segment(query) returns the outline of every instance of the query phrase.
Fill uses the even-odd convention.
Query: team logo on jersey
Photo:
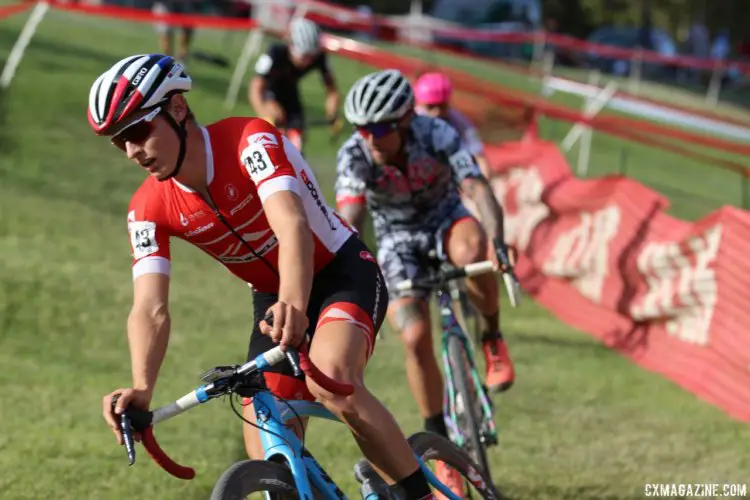
[[[227,184],[225,187],[225,193],[228,199],[232,201],[236,200],[238,196],[238,192],[237,187],[232,184]]]
[[[274,134],[265,132],[260,133],[256,133],[248,137],[247,140],[250,145],[256,144],[260,144],[266,147],[278,147],[278,143],[277,139]]]
[[[202,233],[214,227],[214,222],[211,222],[207,224],[202,226],[201,226],[196,229],[184,233],[185,237],[192,237]]]
[[[328,223],[331,230],[337,230],[336,226],[329,215],[328,209],[325,204],[312,181],[303,168],[300,172],[300,177],[324,217]]]
[[[361,251],[359,255],[361,259],[375,263],[376,261],[374,257],[369,251],[363,251],[365,250]]]
[[[187,226],[189,223],[189,222],[188,218],[185,217],[182,212],[180,212],[179,217],[180,222],[183,226]]]
[[[250,193],[237,205],[230,210],[230,215],[233,215],[244,208],[246,206],[254,199],[254,194]]]

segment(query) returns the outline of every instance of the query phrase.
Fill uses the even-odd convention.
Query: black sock
[[[489,333],[495,329],[499,329],[499,308],[496,312],[488,316],[481,315],[479,316],[480,322],[479,323],[480,330]]]
[[[502,341],[503,337],[501,332],[498,328],[498,330],[494,332],[487,331],[483,334],[481,338],[482,342],[484,342],[497,339]]]
[[[430,496],[432,492],[426,477],[420,467],[417,470],[407,477],[398,482],[397,486],[401,488],[406,494],[407,500],[420,500]]]
[[[434,416],[429,417],[424,420],[424,427],[426,431],[433,432],[438,434],[444,437],[448,437],[448,435],[443,413],[442,412]]]

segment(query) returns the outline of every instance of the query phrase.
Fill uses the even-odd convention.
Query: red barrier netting
[[[518,247],[521,253],[517,270],[524,289],[563,321],[589,333],[647,369],[658,372],[740,420],[750,421],[750,338],[744,326],[750,321],[750,260],[744,257],[750,249],[750,212],[726,206],[692,224],[664,214],[668,203],[663,196],[631,179],[619,176],[582,180],[574,176],[556,145],[537,140],[488,148],[488,155],[496,174],[491,181],[496,195],[504,207],[507,239]]]
[[[33,5],[30,3],[25,2],[16,4],[4,6],[0,6],[0,20],[10,16],[24,11],[30,8]]]

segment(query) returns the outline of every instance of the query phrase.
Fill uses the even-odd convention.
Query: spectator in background
[[[715,61],[725,61],[730,59],[732,48],[729,30],[725,28],[718,30],[711,47],[711,58]],[[722,83],[724,84],[742,79],[742,74],[736,66],[729,64],[722,76]]]
[[[178,49],[175,55],[173,44],[174,27],[165,23],[158,23],[154,25],[157,34],[161,53],[166,55],[173,56],[183,65],[188,56],[190,44],[194,31],[192,27],[184,26],[180,26],[181,34]],[[198,0],[157,0],[153,5],[152,12],[156,14],[192,14],[196,12],[198,5]]]
[[[708,30],[704,23],[696,19],[692,24],[688,32],[686,43],[687,54],[697,58],[708,58],[710,49],[710,39]],[[683,72],[695,83],[699,82],[701,72],[691,68],[687,68]]]
[[[255,66],[255,74],[250,82],[248,94],[249,101],[256,113],[275,126],[284,130],[285,134],[299,151],[303,151],[304,135],[306,127],[304,110],[299,85],[302,78],[314,71],[320,73],[325,90],[325,98],[324,105],[326,118],[334,130],[339,130],[343,122],[338,116],[339,96],[333,73],[329,65],[328,57],[321,45],[321,30],[315,23],[307,19],[297,17],[290,22],[285,38],[285,43],[272,44],[258,59]]]
[[[720,29],[718,32],[712,44],[710,54],[712,59],[717,60],[724,60],[728,59],[731,50],[731,46],[728,29]]]
[[[378,38],[378,26],[374,19],[374,13],[372,8],[368,5],[358,5],[356,10],[359,15],[367,19],[369,26],[371,27],[369,31],[359,31],[355,36],[361,40],[367,42],[369,42]]]

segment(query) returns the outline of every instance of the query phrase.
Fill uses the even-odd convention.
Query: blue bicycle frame
[[[320,404],[302,400],[279,401],[267,388],[263,387],[252,395],[252,404],[260,434],[265,460],[287,464],[294,479],[299,498],[303,500],[313,500],[313,489],[326,499],[334,500],[347,498],[292,431],[283,424],[296,417],[315,417],[340,422],[338,418]],[[208,401],[231,393],[230,384],[235,384],[237,375],[243,376],[264,371],[273,364],[283,361],[285,354],[277,347],[238,367],[217,367],[201,375],[201,379],[208,382],[173,402],[151,411],[145,411],[129,406],[123,415],[120,424],[123,434],[130,464],[135,463],[135,451],[133,447],[133,430],[144,432],[144,444],[154,454],[162,456],[157,463],[174,475],[183,479],[192,479],[194,470],[175,464],[159,447],[150,431],[151,426],[165,421]],[[439,481],[415,453],[416,458],[430,485],[452,500],[462,500]]]
[[[320,404],[302,400],[292,400],[280,403],[269,391],[263,391],[254,395],[252,400],[264,450],[264,459],[276,462],[286,461],[294,478],[299,497],[303,500],[313,500],[313,487],[327,499],[347,499],[345,495],[315,459],[304,447],[295,434],[283,424],[296,417],[307,417],[320,418],[340,422],[338,418]],[[455,500],[462,500],[440,482],[434,474],[419,457],[415,455],[430,484],[448,498]]]

